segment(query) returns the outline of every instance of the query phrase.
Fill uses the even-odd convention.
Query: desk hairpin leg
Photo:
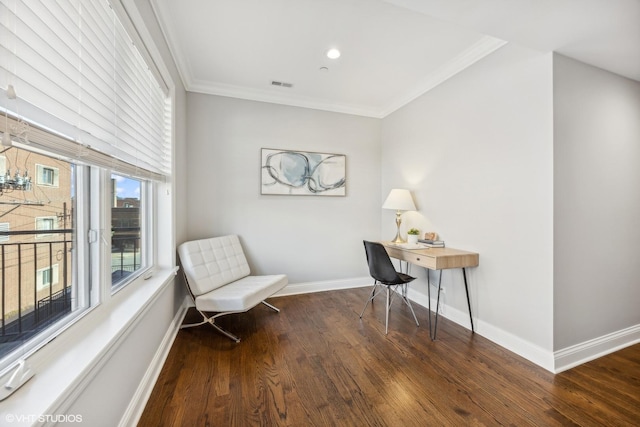
[[[431,338],[435,341],[436,340],[437,328],[438,321],[439,305],[441,287],[442,271],[443,270],[439,270],[438,286],[437,299],[435,311],[435,322],[434,327],[433,334]]]
[[[431,317],[432,319],[431,309],[430,286],[430,273],[429,275],[430,270],[425,268],[427,273],[428,295],[428,306],[429,324],[430,338],[435,341],[436,337],[437,329],[438,311],[440,294],[442,274],[442,270],[439,270],[437,302],[435,310],[435,325],[432,329],[432,324]]]
[[[463,275],[466,294],[467,300],[470,319],[472,332],[475,333],[470,302],[468,287],[467,281],[466,270],[465,268],[462,268]]]
[[[428,299],[428,319],[429,329],[430,339],[432,336],[431,308],[430,287],[430,270],[426,268],[425,267],[427,278]]]
[[[427,270],[428,293],[429,307],[429,326],[431,339],[435,341],[437,333],[438,313],[441,285],[442,274],[442,270],[439,270],[438,286],[437,301],[435,312],[435,324],[432,332],[431,323],[430,291],[429,275]],[[466,268],[462,267],[466,295],[469,313],[472,333],[475,333],[475,331],[472,314],[469,295],[467,278],[466,273]]]

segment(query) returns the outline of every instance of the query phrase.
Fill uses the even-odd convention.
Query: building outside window
[[[77,187],[75,166],[70,163],[12,146],[6,149],[4,153],[6,168],[14,170],[35,171],[40,164],[48,164],[57,166],[43,169],[53,170],[58,186],[35,186],[28,190],[13,189],[0,195],[0,233],[0,278],[0,290],[4,300],[1,306],[0,333],[0,360],[17,348],[41,334],[54,322],[63,322],[88,306],[88,282],[74,280],[74,273],[78,260],[74,251],[74,237],[77,233],[74,208],[77,198],[75,192]]]
[[[133,274],[145,266],[144,235],[143,219],[142,215],[143,207],[143,189],[145,185],[143,181],[112,173],[111,178],[112,199],[111,216],[111,246],[112,288],[117,289]]]
[[[56,229],[56,216],[50,216],[48,217],[36,217],[35,222],[36,226],[35,227],[36,230],[52,230]],[[37,234],[35,238],[41,239],[39,238],[44,238],[51,235],[51,233],[45,233],[41,234]]]
[[[59,169],[57,168],[36,164],[36,173],[37,179],[36,183],[39,185],[55,186],[56,188],[59,184]]]
[[[0,233],[8,233],[10,230],[10,224],[7,222],[0,222]],[[7,234],[0,234],[0,243],[9,241],[9,235]]]
[[[37,269],[37,275],[36,282],[37,290],[41,290],[48,287],[57,285],[59,281],[59,267],[58,263],[53,265],[45,268]]]

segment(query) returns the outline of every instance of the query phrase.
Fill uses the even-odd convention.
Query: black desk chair
[[[410,302],[406,296],[407,284],[416,278],[396,271],[383,245],[377,242],[363,241],[365,249],[370,274],[374,280],[374,285],[370,296],[366,302],[360,317],[362,317],[367,306],[380,292],[377,292],[379,286],[386,286],[386,311],[385,334],[388,334],[388,326],[389,310],[395,295],[399,295],[402,300],[408,305],[418,326],[420,326]],[[390,295],[392,286],[394,293],[392,298]],[[398,293],[398,286],[402,287]]]

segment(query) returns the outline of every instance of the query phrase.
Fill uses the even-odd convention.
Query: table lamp
[[[382,206],[383,209],[389,209],[396,210],[396,217],[397,233],[395,238],[391,243],[405,243],[406,241],[402,238],[400,234],[401,216],[403,211],[409,211],[416,210],[416,208],[409,190],[403,189],[392,189]]]

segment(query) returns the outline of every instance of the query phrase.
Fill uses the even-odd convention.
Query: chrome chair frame
[[[182,267],[183,276],[187,290],[194,304],[194,307],[203,318],[203,320],[199,322],[180,325],[180,329],[184,329],[199,326],[207,323],[209,324],[218,331],[237,343],[241,342],[239,337],[224,329],[215,323],[215,319],[226,315],[246,312],[246,310],[240,311],[232,311],[218,312],[210,316],[207,316],[204,311],[199,310],[195,305],[195,297],[190,288],[184,269]],[[280,309],[265,301],[261,301],[262,304],[279,313]]]

